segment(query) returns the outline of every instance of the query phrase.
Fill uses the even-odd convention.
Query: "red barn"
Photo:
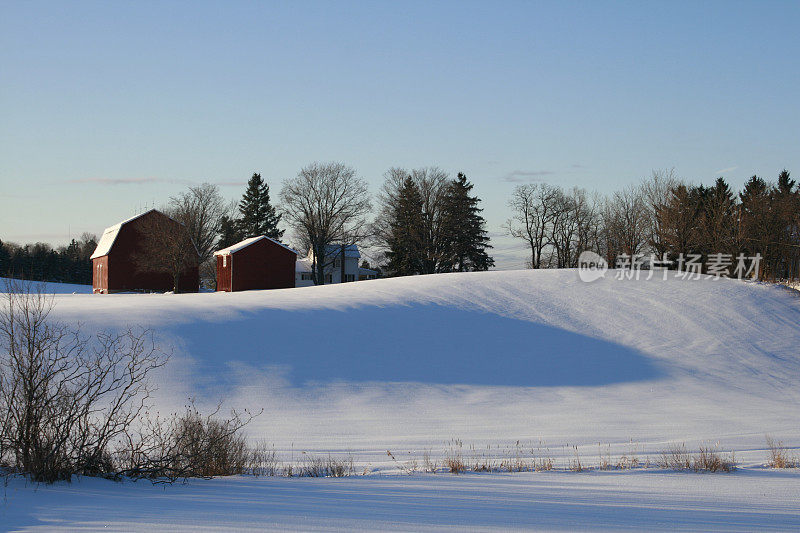
[[[141,255],[144,248],[150,250],[154,247],[146,246],[143,240],[147,238],[148,228],[157,227],[173,236],[173,239],[190,239],[186,227],[155,209],[121,222],[105,230],[91,258],[93,265],[93,292],[98,293],[105,293],[127,291],[148,291],[165,292],[172,291],[174,287],[174,275],[165,260],[163,266],[153,267],[154,261],[148,261],[148,267],[143,266]],[[194,260],[188,259],[189,266],[185,267],[178,277],[178,289],[182,292],[197,292],[199,288],[199,259],[194,248]]]
[[[265,236],[260,236],[244,240],[227,248],[215,252],[217,267],[217,291],[224,291],[228,292],[257,289],[295,288],[295,267],[297,252],[275,240]]]

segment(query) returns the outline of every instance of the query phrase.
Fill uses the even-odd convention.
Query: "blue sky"
[[[647,176],[654,169],[671,167],[688,180],[709,182],[723,174],[736,188],[753,173],[772,180],[784,166],[800,176],[800,2],[283,2],[74,2],[46,3],[1,1],[0,6],[0,240],[62,243],[84,231],[97,232],[198,182],[218,182],[227,198],[238,198],[249,175],[260,171],[277,195],[281,182],[309,162],[335,160],[353,165],[376,193],[388,167],[439,166],[452,173],[465,171],[482,199],[500,268],[524,265],[512,242],[500,236],[508,196],[517,183],[536,180],[609,192]]]

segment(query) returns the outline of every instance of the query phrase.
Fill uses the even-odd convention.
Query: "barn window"
[[[351,282],[355,281],[355,275],[353,274],[346,274],[345,277],[345,281],[347,282]]]
[[[227,255],[223,255],[223,267],[227,267]]]

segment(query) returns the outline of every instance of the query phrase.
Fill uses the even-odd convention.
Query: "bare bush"
[[[310,455],[303,452],[303,460],[297,468],[293,470],[295,476],[302,477],[346,477],[354,475],[355,471],[353,456],[338,459],[333,457],[329,454],[327,457]]]
[[[735,455],[732,453],[728,456],[721,455],[715,448],[704,446],[700,446],[698,454],[693,456],[687,452],[685,445],[672,445],[667,452],[663,452],[658,465],[664,468],[675,470],[691,470],[697,472],[705,471],[710,472],[730,472],[736,469]]]
[[[698,455],[694,457],[692,466],[693,470],[697,472],[701,471],[716,472],[730,472],[736,469],[735,457],[732,453],[727,457],[720,454],[713,448],[705,446],[701,446]]]
[[[273,446],[269,445],[265,442],[259,442],[252,447],[250,451],[250,464],[248,468],[249,473],[256,476],[268,476],[273,477],[279,475],[279,464],[277,454]]]
[[[444,459],[444,465],[450,473],[456,474],[460,474],[466,472],[467,468],[459,451],[458,453],[448,456]]]
[[[424,471],[432,474],[437,472],[438,466],[435,460],[432,459],[430,450],[423,451],[423,467]]]
[[[690,455],[686,449],[685,444],[672,444],[667,451],[662,452],[659,464],[662,468],[677,470],[686,470],[690,469],[692,464]]]
[[[772,468],[790,468],[797,467],[798,465],[797,461],[790,457],[786,449],[780,441],[776,442],[771,436],[767,435],[766,440],[769,452],[770,460],[769,458],[768,466]]]
[[[220,405],[209,415],[202,414],[191,402],[182,413],[175,413],[166,418],[147,418],[138,430],[126,432],[126,439],[117,452],[117,456],[120,467],[117,474],[137,479],[146,479],[159,482],[172,482],[193,477],[207,478],[248,473],[253,462],[253,450],[247,446],[242,430],[255,416],[246,411],[242,414],[234,410],[229,417],[219,417]]]
[[[151,372],[165,364],[168,358],[157,349],[150,331],[129,329],[118,333],[100,333],[92,336],[49,318],[54,305],[52,296],[36,290],[23,282],[7,280],[0,316],[0,459],[14,470],[29,474],[34,480],[49,482],[70,478],[74,474],[95,475],[113,472],[112,446],[132,425],[144,409],[151,390],[148,378]]]

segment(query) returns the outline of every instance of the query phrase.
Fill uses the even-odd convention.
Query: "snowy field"
[[[150,326],[173,358],[158,379],[157,405],[162,412],[180,408],[190,396],[206,407],[225,399],[225,406],[265,411],[247,428],[250,438],[273,443],[281,461],[296,462],[311,455],[353,459],[359,476],[345,479],[240,478],[199,481],[168,487],[83,479],[70,485],[30,487],[18,479],[10,480],[0,512],[5,529],[69,527],[79,529],[217,528],[386,529],[543,528],[738,530],[800,528],[800,472],[766,470],[765,433],[797,449],[800,439],[800,293],[785,288],[731,280],[615,280],[613,271],[595,283],[582,283],[574,270],[548,270],[434,275],[285,290],[179,295],[95,295],[56,290],[57,317],[93,328]],[[500,459],[521,453],[530,459],[552,457],[557,471],[507,474],[405,474],[426,454],[439,463],[449,454]],[[691,451],[704,444],[735,455],[741,469],[731,474],[674,473],[655,468],[660,452],[682,442]],[[591,468],[604,458],[637,457],[639,469],[572,473],[567,468],[576,457]]]

